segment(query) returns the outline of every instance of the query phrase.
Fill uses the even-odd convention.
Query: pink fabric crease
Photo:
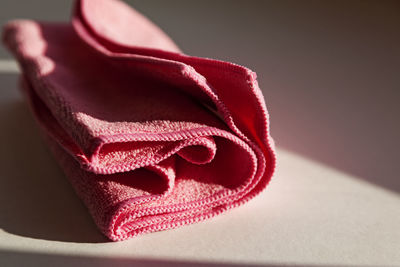
[[[263,96],[258,86],[255,73],[245,67],[212,59],[194,57],[183,54],[169,37],[142,15],[122,2],[114,0],[82,0],[76,2],[71,23],[46,23],[24,20],[8,22],[3,31],[3,41],[18,60],[22,70],[21,83],[34,114],[52,150],[78,195],[84,202],[100,230],[113,241],[124,240],[140,234],[173,228],[207,219],[246,202],[262,191],[267,185],[274,171],[276,160],[273,141],[269,133],[269,119]]]

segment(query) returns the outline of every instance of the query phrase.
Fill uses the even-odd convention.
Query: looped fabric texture
[[[267,185],[274,171],[276,160],[273,141],[269,133],[269,118],[263,96],[258,86],[255,73],[247,68],[232,63],[185,55],[169,37],[145,17],[124,3],[116,0],[82,0],[75,3],[71,23],[49,23],[26,20],[12,21],[5,25],[3,32],[3,42],[16,57],[22,70],[21,85],[33,112],[51,149],[79,197],[83,200],[99,229],[112,241],[124,240],[140,234],[173,228],[207,219],[246,202],[261,192]]]

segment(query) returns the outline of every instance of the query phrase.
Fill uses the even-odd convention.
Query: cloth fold
[[[168,229],[204,220],[246,202],[262,191],[270,180],[275,168],[276,160],[273,141],[269,133],[269,119],[263,96],[258,86],[255,73],[244,67],[227,62],[184,55],[170,38],[144,16],[122,2],[115,0],[82,0],[76,2],[71,23],[50,23],[22,20],[9,22],[3,29],[3,41],[18,60],[22,70],[21,85],[47,141],[78,195],[84,202],[100,230],[113,241],[124,240],[140,234]]]

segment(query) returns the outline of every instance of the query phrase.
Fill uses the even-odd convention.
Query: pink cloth
[[[84,201],[100,230],[113,241],[124,240],[139,234],[173,228],[209,218],[244,203],[262,191],[270,180],[275,168],[275,157],[273,141],[269,134],[268,115],[262,94],[257,84],[255,73],[244,67],[226,62],[189,56],[182,53],[169,37],[147,19],[123,3],[115,0],[77,0],[71,24],[57,23],[42,23],[24,20],[10,22],[4,28],[3,41],[19,61],[23,74],[22,83],[33,111],[55,155],[80,198]]]

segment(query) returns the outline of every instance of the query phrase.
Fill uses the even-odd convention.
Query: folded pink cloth
[[[122,2],[114,0],[77,0],[71,24],[55,23],[42,23],[24,20],[10,22],[4,28],[3,41],[19,61],[23,73],[22,84],[35,115],[54,153],[78,195],[88,208],[100,230],[111,240],[124,240],[139,234],[173,228],[206,219],[244,203],[262,191],[270,180],[275,168],[275,157],[273,141],[269,134],[268,114],[262,94],[257,84],[255,73],[248,69],[231,63],[185,55],[157,26]]]

